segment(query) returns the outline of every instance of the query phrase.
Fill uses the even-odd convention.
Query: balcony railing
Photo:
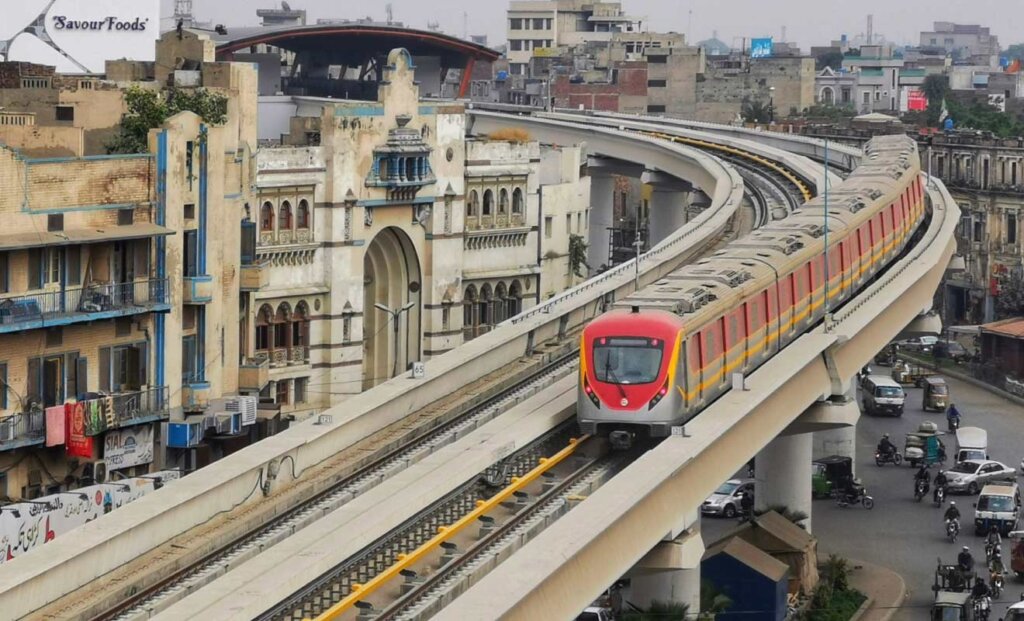
[[[0,419],[0,450],[8,450],[20,447],[41,444],[45,441],[45,416],[43,411],[38,410],[25,413],[19,413]]]
[[[269,359],[265,358],[254,358],[246,359],[239,365],[239,389],[254,392],[259,392],[265,387],[269,380]]]
[[[153,420],[166,418],[168,414],[168,387],[162,386],[144,390],[118,393],[89,399],[82,402],[85,408],[86,431],[87,435],[96,435],[106,430]]]
[[[168,309],[167,278],[140,280],[127,283],[95,284],[82,287],[74,287],[0,299],[0,333],[17,331],[38,327],[69,324],[111,317],[123,316]]]

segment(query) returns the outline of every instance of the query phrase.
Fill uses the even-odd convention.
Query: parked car
[[[930,352],[939,339],[935,336],[920,336],[894,342],[902,349],[926,353]]]
[[[1001,481],[1016,481],[1016,470],[996,461],[971,459],[957,464],[947,471],[948,487],[949,491],[961,491],[972,495],[977,494],[986,483]]]
[[[615,618],[612,612],[609,608],[594,606],[589,606],[576,617],[576,621],[611,621]]]
[[[741,510],[741,502],[744,492],[754,493],[754,481],[747,479],[731,479],[719,487],[701,506],[701,513],[709,515],[717,515],[729,518],[735,517]]]
[[[958,362],[967,362],[972,356],[965,347],[956,341],[940,341],[933,346],[933,354],[938,358],[946,358]]]

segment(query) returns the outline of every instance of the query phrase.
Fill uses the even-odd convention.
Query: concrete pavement
[[[850,587],[857,589],[869,598],[867,608],[863,609],[860,616],[856,617],[856,621],[889,621],[903,604],[906,597],[906,586],[902,576],[889,568],[859,560],[847,560],[852,568],[849,578]]]

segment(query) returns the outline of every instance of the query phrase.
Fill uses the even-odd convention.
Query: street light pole
[[[640,259],[641,239],[640,228],[641,206],[638,201],[635,228],[635,236],[634,240],[635,254],[635,266],[634,291],[639,291],[640,269]]]
[[[381,311],[388,313],[389,317],[393,322],[393,368],[392,377],[397,376],[397,367],[399,352],[399,319],[401,315],[412,308],[416,303],[410,302],[405,305],[396,309],[392,309],[380,303],[375,303],[374,306]]]
[[[774,95],[775,87],[769,87],[770,100],[769,105],[769,125],[774,124],[774,112],[775,114],[774,105]]]

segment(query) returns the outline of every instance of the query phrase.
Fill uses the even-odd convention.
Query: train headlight
[[[670,387],[668,381],[664,385],[649,402],[648,409],[652,409],[669,393]]]
[[[585,375],[583,381],[584,392],[596,407],[600,408],[600,401],[598,397],[593,389],[590,385]]]

